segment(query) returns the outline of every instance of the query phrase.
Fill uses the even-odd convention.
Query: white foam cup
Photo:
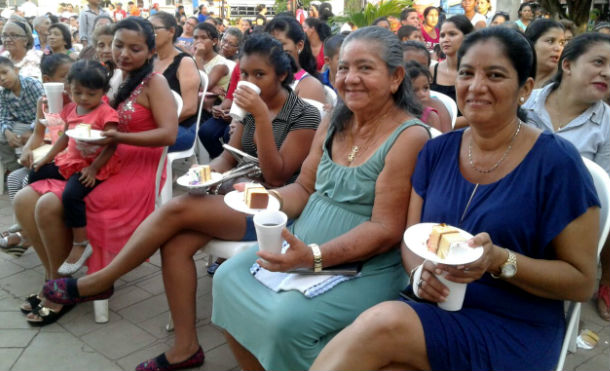
[[[242,121],[245,116],[248,112],[234,103],[233,103],[229,112],[229,115],[234,119],[238,121]],[[253,83],[246,81],[239,81],[237,85],[237,89],[241,86],[245,86],[253,90],[258,94],[260,94],[260,88],[256,85]]]
[[[445,272],[441,275],[436,275],[437,279],[447,287],[450,291],[450,292],[445,301],[437,303],[438,307],[445,310],[450,311],[458,311],[462,308],[466,290],[468,284],[450,281],[444,278]]]
[[[264,210],[254,215],[253,220],[255,226],[259,248],[260,250],[267,251],[274,253],[279,253],[281,252],[283,240],[281,234],[286,225],[288,219],[286,214],[280,211],[274,210]]]
[[[45,83],[43,84],[48,104],[48,109],[49,113],[61,113],[63,106],[63,101],[64,83]]]

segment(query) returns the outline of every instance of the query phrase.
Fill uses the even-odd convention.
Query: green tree
[[[364,27],[372,24],[375,19],[382,16],[394,16],[399,17],[402,10],[411,6],[413,1],[409,0],[393,0],[385,1],[381,0],[377,5],[368,4],[362,9],[358,11],[350,11],[348,7],[346,10],[348,14],[342,17],[336,17],[333,19],[337,22],[350,22],[359,27]]]
[[[562,18],[566,18],[571,20],[579,27],[586,25],[589,19],[589,14],[591,7],[592,0],[574,0],[566,1],[567,9],[563,7],[560,0],[541,0],[540,4],[552,14],[558,14]]]

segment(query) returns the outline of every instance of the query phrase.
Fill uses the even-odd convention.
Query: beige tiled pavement
[[[93,305],[89,303],[79,305],[54,324],[42,328],[30,327],[19,310],[19,306],[25,296],[38,290],[43,280],[43,269],[35,253],[30,248],[21,258],[15,258],[0,252],[0,371],[103,370],[133,370],[137,364],[166,350],[173,341],[173,334],[164,330],[168,317],[168,306],[165,298],[158,255],[123,277],[116,285],[116,293],[110,300],[110,321],[104,325],[95,323],[93,317]],[[226,370],[239,369],[220,331],[210,323],[212,297],[211,292],[212,281],[205,271],[206,256],[200,252],[196,257],[198,270],[197,325],[199,340],[206,353],[206,360],[201,370]],[[590,329],[600,334],[600,342],[594,350],[579,349],[576,353],[568,356],[565,369],[578,371],[597,370],[610,370],[610,323],[601,320],[595,311],[594,302],[584,303],[581,327]],[[6,194],[0,196],[0,231],[6,230],[13,222],[10,203]]]

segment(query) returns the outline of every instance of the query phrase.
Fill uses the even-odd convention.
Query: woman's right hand
[[[233,102],[243,109],[247,112],[251,113],[255,118],[263,114],[268,114],[267,104],[261,99],[260,95],[250,88],[242,85],[243,86],[238,86],[234,93]]]
[[[438,303],[439,302],[444,302],[449,294],[449,289],[436,277],[437,273],[442,275],[443,271],[430,261],[425,261],[422,266],[422,270],[419,281],[414,284],[413,290],[416,291],[418,297],[425,300]]]

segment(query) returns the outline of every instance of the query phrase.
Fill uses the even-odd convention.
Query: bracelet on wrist
[[[318,272],[322,271],[322,258],[321,251],[318,245],[314,243],[307,245],[311,248],[313,256],[313,268],[314,272]]]

